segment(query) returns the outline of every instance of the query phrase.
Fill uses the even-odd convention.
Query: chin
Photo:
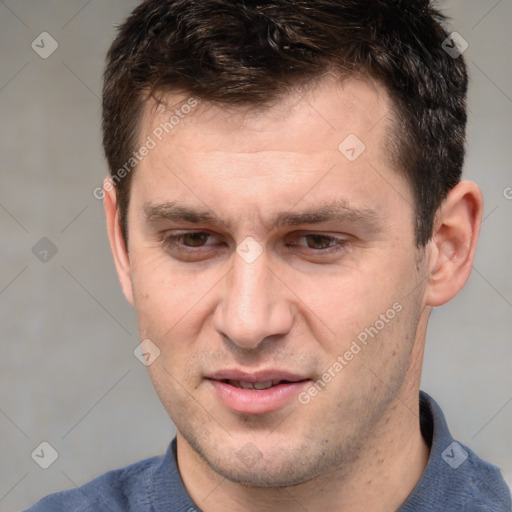
[[[227,447],[221,452],[201,446],[194,447],[205,463],[217,474],[234,483],[256,488],[278,488],[295,486],[309,481],[332,469],[340,461],[330,454],[327,458],[323,453],[316,454],[311,451],[311,447],[301,445],[285,448],[273,446],[268,446],[257,448],[255,444],[247,443],[238,448]]]
[[[310,470],[313,468],[291,466],[284,462],[275,464],[269,463],[248,468],[242,466],[238,460],[229,460],[224,463],[214,465],[209,463],[211,468],[216,472],[231,482],[240,484],[248,487],[261,488],[277,488],[290,487],[302,484],[315,478],[320,473]]]

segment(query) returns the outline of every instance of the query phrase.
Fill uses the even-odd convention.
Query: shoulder
[[[512,510],[512,506],[510,490],[503,477],[499,468],[488,462],[481,459],[478,455],[465,445],[459,444],[460,448],[467,454],[467,458],[458,469],[462,469],[458,477],[453,479],[453,485],[464,491],[466,507],[470,505],[475,508],[470,510],[485,510],[489,512],[508,512]]]
[[[436,466],[437,476],[436,480],[430,475],[431,486],[428,500],[440,507],[450,502],[451,510],[465,512],[510,512],[512,508],[510,490],[503,477],[499,468],[480,458],[477,454],[464,444],[453,441],[444,451],[441,455],[442,463]]]
[[[430,457],[422,477],[404,505],[400,508],[400,512],[412,512],[438,510],[449,510],[455,512],[475,512],[484,510],[488,512],[508,512],[512,510],[510,490],[503,478],[499,468],[483,460],[467,446],[454,440],[450,433],[444,416],[438,404],[426,393],[422,392],[420,399],[421,424],[423,436],[431,448]]]
[[[151,484],[155,470],[159,467],[164,459],[164,455],[147,459],[122,468],[107,472],[84,485],[78,488],[49,495],[30,508],[25,512],[100,512],[104,511],[113,512],[135,510],[141,511],[150,510],[148,507],[151,493]]]

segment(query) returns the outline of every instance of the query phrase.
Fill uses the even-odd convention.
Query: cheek
[[[169,368],[164,355],[155,361],[152,365],[147,367],[148,373],[157,394],[163,406],[175,424],[181,423],[179,420],[185,415],[184,422],[192,421],[193,417],[201,414],[198,405],[190,396],[190,390],[194,387],[187,380],[187,375],[177,372],[175,367]]]
[[[140,254],[134,261],[132,276],[136,310],[140,339],[149,339],[159,347],[161,356],[158,360],[159,364],[149,368],[150,374],[154,371],[155,382],[168,380],[172,382],[172,375],[181,375],[180,379],[187,375],[187,367],[196,354],[201,353],[201,333],[205,328],[215,308],[215,288],[223,274],[215,270],[202,272],[192,271],[174,264],[164,256],[142,258]]]
[[[133,254],[132,271],[132,281],[134,293],[135,307],[142,332],[150,331],[159,337],[171,329],[185,316],[190,312],[198,301],[199,291],[195,285],[195,279],[187,273],[177,269],[171,265],[168,258],[164,255],[156,255],[149,251],[145,254],[142,250],[140,254]]]
[[[417,273],[414,261],[403,257],[386,260],[382,254],[356,272],[349,272],[322,284],[324,291],[309,292],[308,301],[317,316],[311,315],[312,322],[318,326],[317,333],[323,332],[324,345],[332,360],[348,351],[359,352],[352,357],[362,364],[374,364],[380,367],[402,365],[399,361],[402,356],[407,358],[414,339],[415,327],[420,305],[412,301],[411,292],[417,285]],[[302,289],[307,294],[307,286]],[[357,344],[361,349],[360,353]]]
[[[385,313],[397,299],[399,294],[396,284],[389,280],[383,280],[382,271],[378,269],[372,270],[367,268],[363,271],[359,270],[352,272],[342,272],[337,276],[305,283],[296,294],[304,298],[303,302],[318,316],[316,322],[324,324],[328,334],[335,339],[344,339],[355,336],[365,328],[371,326],[379,319],[379,315]]]
[[[179,305],[182,304],[176,294],[179,289],[176,283],[171,283],[164,279],[156,279],[155,274],[148,274],[147,279],[140,275],[133,276],[134,284],[134,293],[135,307],[141,336],[151,338],[155,337],[160,338],[178,322],[180,311]]]

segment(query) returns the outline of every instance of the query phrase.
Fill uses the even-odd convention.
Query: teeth
[[[267,389],[271,387],[272,385],[272,381],[267,381],[265,382],[260,382],[254,383],[254,388],[260,390]]]
[[[244,389],[249,389],[262,390],[267,389],[277,384],[281,381],[271,381],[257,382],[253,383],[245,382],[231,380],[227,382],[232,386]]]

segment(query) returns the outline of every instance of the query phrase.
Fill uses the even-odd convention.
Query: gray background
[[[156,397],[142,364],[132,355],[138,341],[134,314],[122,296],[108,248],[101,202],[92,196],[107,171],[101,150],[99,101],[104,55],[114,33],[114,28],[138,2],[132,0],[5,0],[0,2],[0,217],[1,237],[0,302],[2,353],[0,379],[0,511],[17,511],[51,492],[81,484],[106,471],[165,451],[174,429]],[[473,273],[464,291],[451,303],[433,312],[428,335],[423,386],[443,407],[455,437],[501,468],[508,480],[512,481],[512,346],[511,342],[512,322],[512,199],[511,149],[512,89],[512,0],[450,0],[442,4],[453,19],[450,26],[470,43],[465,55],[471,71],[469,142],[466,177],[480,183],[486,200],[485,221]],[[55,463],[43,471],[30,456],[42,441],[48,441],[60,454]],[[42,59],[31,47],[31,42],[47,30],[60,46],[48,59]],[[42,237],[48,237],[59,251],[42,263],[31,250]]]

